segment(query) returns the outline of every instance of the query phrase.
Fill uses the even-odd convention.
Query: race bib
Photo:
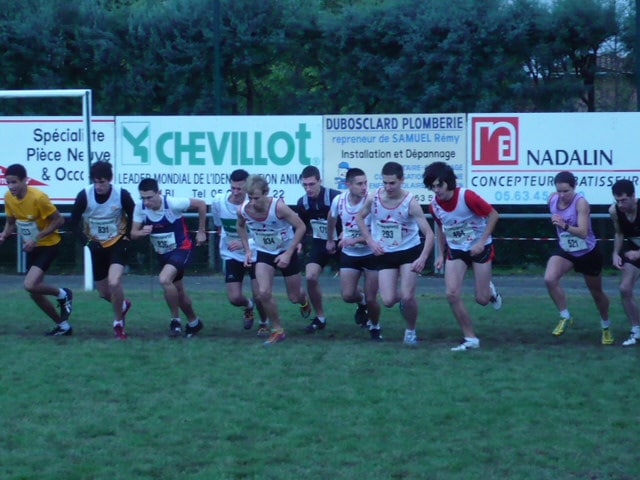
[[[574,252],[587,249],[587,244],[586,240],[576,236],[568,232],[561,232],[559,238],[559,242],[560,246],[564,251],[569,252]]]
[[[310,222],[312,229],[313,238],[324,240],[328,240],[328,232],[327,221],[322,219],[312,219]],[[334,234],[334,240],[337,240],[337,238]]]
[[[16,220],[17,225],[19,234],[21,235],[23,240],[31,240],[37,242],[36,237],[40,231],[37,226],[36,221],[24,221]]]
[[[362,236],[359,228],[355,227],[345,227],[343,230],[343,238],[348,239],[353,239],[358,238]],[[362,248],[366,247],[366,244],[362,243],[357,243],[350,246],[350,248]]]
[[[282,248],[283,242],[279,234],[276,232],[268,230],[252,231],[257,248],[258,247],[268,251],[277,252]]]
[[[115,219],[89,219],[89,225],[90,235],[94,238],[101,241],[107,240],[115,237],[118,233],[118,227],[117,223]]]
[[[396,246],[400,244],[402,240],[402,235],[401,224],[397,223],[384,223],[378,220],[376,221],[377,227],[377,236],[379,237],[374,239],[384,245],[391,246]]]
[[[455,227],[446,229],[445,234],[447,242],[450,246],[462,246],[467,244],[470,240],[474,238],[474,230],[470,227],[464,224],[461,224]]]
[[[151,234],[150,239],[154,249],[158,254],[164,254],[175,250],[177,246],[174,232],[170,232],[166,233],[161,233]]]

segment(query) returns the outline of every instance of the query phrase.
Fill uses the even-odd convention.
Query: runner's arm
[[[278,200],[276,207],[277,216],[287,221],[293,227],[295,232],[293,240],[290,247],[284,253],[291,256],[303,239],[306,232],[306,227],[304,223],[297,213],[288,206],[282,200]]]
[[[615,204],[614,204],[609,207],[609,212],[614,228],[614,233],[615,231],[614,239],[612,255],[612,263],[614,267],[619,269],[622,268],[623,263],[622,258],[622,249],[624,241],[624,235],[621,230]]]
[[[198,229],[196,235],[196,244],[201,245],[205,243],[207,239],[206,231],[207,209],[207,205],[204,201],[200,199],[190,198],[189,207],[190,210],[198,210]]]

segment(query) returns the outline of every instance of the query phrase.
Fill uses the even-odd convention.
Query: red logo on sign
[[[7,185],[6,176],[5,178],[6,167],[2,166],[0,166],[0,186],[5,186]],[[47,184],[29,177],[28,180],[27,184],[29,185],[46,186]]]
[[[491,166],[502,165],[518,165],[518,117],[473,117],[472,122],[472,165],[482,166],[483,165]]]

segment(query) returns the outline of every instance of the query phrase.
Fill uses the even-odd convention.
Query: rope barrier
[[[493,236],[492,238],[495,240],[516,241],[557,241],[557,237],[497,237]],[[602,241],[614,241],[614,238],[601,238],[595,240]]]

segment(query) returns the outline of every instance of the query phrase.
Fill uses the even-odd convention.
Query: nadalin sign
[[[637,160],[637,153],[640,149],[640,114],[635,112],[623,113],[538,113],[516,114],[468,114],[469,133],[468,139],[469,145],[468,185],[491,203],[517,205],[544,204],[555,190],[554,177],[559,171],[570,171],[576,176],[576,190],[584,194],[590,203],[604,205],[612,203],[611,185],[621,178],[629,179],[640,186],[640,165]]]

